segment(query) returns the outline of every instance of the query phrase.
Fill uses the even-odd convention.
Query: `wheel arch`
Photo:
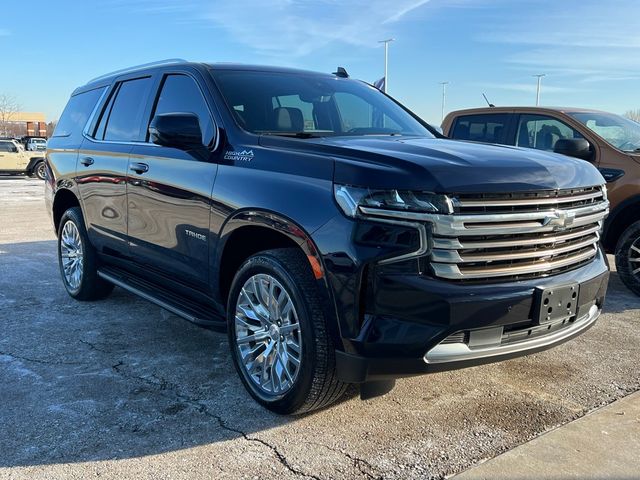
[[[315,278],[320,281],[325,279],[325,271],[319,251],[310,236],[304,229],[291,219],[271,211],[252,209],[245,209],[237,212],[225,222],[222,228],[213,258],[213,279],[216,283],[219,297],[225,305],[235,272],[246,259],[258,252],[276,248],[300,248],[307,258]]]
[[[71,190],[62,188],[56,192],[53,202],[52,210],[54,227],[57,234],[59,228],[59,224],[64,212],[73,207],[80,207],[80,202],[78,198]]]
[[[605,223],[605,228],[603,234],[602,244],[607,252],[612,253],[614,252],[619,238],[626,229],[633,223],[640,220],[640,195],[636,195],[625,200],[614,209]]]
[[[30,157],[29,162],[27,167],[27,171],[29,174],[33,174],[37,165],[40,163],[45,161],[45,157]]]

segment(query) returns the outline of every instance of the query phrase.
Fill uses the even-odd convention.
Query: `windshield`
[[[596,112],[576,112],[568,114],[582,123],[588,128],[596,133],[611,145],[620,150],[628,152],[640,152],[640,124],[631,120],[615,114]]]
[[[375,88],[362,82],[331,76],[296,73],[218,70],[212,72],[229,108],[242,128],[253,133],[292,136],[303,138],[340,135],[405,135],[434,137],[427,129],[402,108]]]

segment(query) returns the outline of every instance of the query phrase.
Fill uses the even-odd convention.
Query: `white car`
[[[47,146],[47,142],[45,139],[41,138],[30,138],[27,143],[26,148],[29,151],[42,151],[42,152],[46,151]]]

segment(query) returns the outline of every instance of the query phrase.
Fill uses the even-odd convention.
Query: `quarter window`
[[[540,115],[521,115],[518,127],[516,143],[517,146],[542,150],[553,151],[556,143],[560,139],[579,139],[584,138],[581,134],[563,122],[551,117]]]
[[[90,115],[103,92],[105,88],[103,87],[78,94],[71,97],[60,118],[53,135],[55,137],[72,137],[73,139],[80,138]]]
[[[115,95],[115,99],[110,101],[103,114],[103,118],[100,123],[106,122],[106,127],[104,127],[103,139],[111,141],[140,141],[144,139],[144,135],[141,135],[140,128],[147,99],[151,86],[151,78],[147,77],[134,80],[125,81],[120,84]],[[99,126],[98,131],[98,135],[103,134]]]
[[[455,121],[450,137],[459,140],[468,140],[489,143],[507,144],[507,128],[510,114],[481,114],[479,115],[470,115],[458,117]]]
[[[200,89],[193,79],[187,75],[173,74],[166,77],[156,104],[154,115],[173,113],[190,113],[195,114],[198,118],[203,137],[203,145],[210,145],[213,140],[214,134],[213,124],[209,110]]]

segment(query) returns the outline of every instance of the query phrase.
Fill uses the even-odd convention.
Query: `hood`
[[[372,137],[330,137],[292,141],[299,148],[318,154],[331,155],[335,161],[334,181],[338,183],[379,188],[417,189],[439,193],[472,193],[558,189],[589,186],[604,184],[605,180],[594,166],[585,161],[553,153],[521,148],[445,139],[435,139],[419,137]]]

